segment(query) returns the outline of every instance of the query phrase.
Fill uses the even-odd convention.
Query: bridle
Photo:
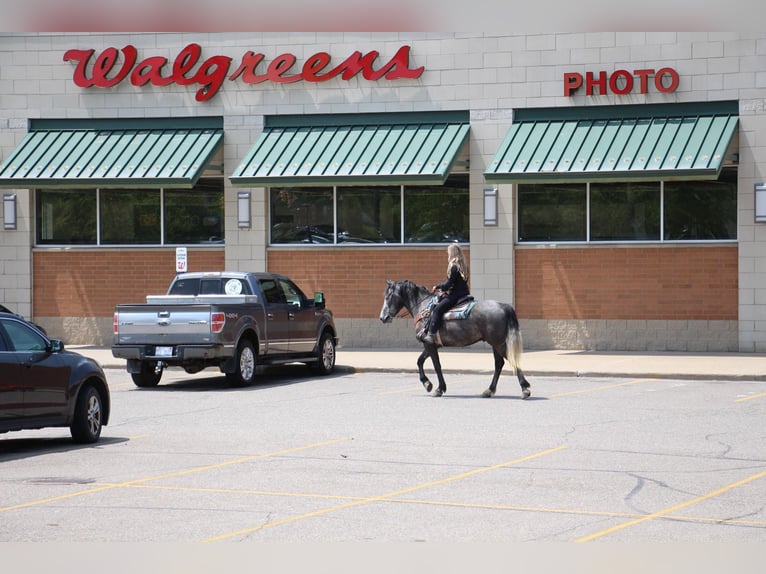
[[[405,318],[409,315],[414,317],[408,309],[406,305],[403,304],[399,311],[394,315],[394,318]],[[420,308],[421,304],[434,295],[428,293],[427,295],[418,301],[414,307],[416,308]],[[404,299],[403,298],[397,289],[396,294],[400,299]],[[398,284],[400,289],[402,284]],[[385,300],[388,301],[388,296]]]

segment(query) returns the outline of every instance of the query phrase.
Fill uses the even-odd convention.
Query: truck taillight
[[[119,332],[119,315],[116,311],[113,316],[113,332],[116,336]]]
[[[212,312],[210,318],[211,332],[218,333],[222,331],[225,323],[225,314],[221,312]]]

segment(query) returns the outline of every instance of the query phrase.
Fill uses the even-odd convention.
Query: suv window
[[[6,335],[10,341],[11,348],[17,351],[46,351],[46,341],[37,333],[25,325],[16,321],[11,320],[9,321],[3,321],[3,325]]]

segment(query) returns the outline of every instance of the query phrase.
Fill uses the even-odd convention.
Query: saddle
[[[467,295],[459,300],[454,306],[444,313],[442,317],[443,321],[467,319],[476,304],[475,298],[471,295]],[[434,295],[429,304],[414,320],[416,331],[416,336],[420,341],[427,330],[431,320],[432,312],[433,307],[439,302],[439,295]]]

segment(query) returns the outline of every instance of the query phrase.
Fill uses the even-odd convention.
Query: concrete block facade
[[[619,32],[484,35],[477,33],[188,33],[7,33],[0,36],[0,162],[24,139],[31,118],[149,118],[211,116],[223,117],[226,247],[192,250],[189,262],[241,270],[276,270],[297,278],[307,292],[321,284],[335,310],[344,346],[409,346],[408,325],[384,326],[378,321],[384,274],[431,284],[443,276],[444,248],[411,246],[337,247],[330,250],[268,246],[268,191],[252,188],[252,228],[237,228],[237,191],[227,179],[259,135],[268,115],[466,110],[471,118],[468,145],[471,285],[474,295],[517,304],[528,347],[766,352],[766,224],[754,222],[754,185],[766,180],[766,34],[726,32]],[[513,120],[514,110],[522,108],[721,101],[739,101],[738,240],[722,244],[611,246],[665,259],[674,248],[693,255],[694,296],[658,313],[639,308],[627,316],[603,309],[591,315],[553,314],[554,300],[541,311],[532,311],[528,300],[535,287],[520,283],[519,264],[541,270],[549,250],[561,254],[561,247],[521,247],[516,244],[516,185],[500,184],[498,188],[498,226],[483,225],[483,189],[488,186],[483,174]],[[17,225],[13,230],[0,229],[0,302],[43,324],[69,342],[102,344],[110,338],[112,305],[163,290],[173,272],[173,247],[60,249],[34,245],[34,189],[2,190],[16,195]],[[191,42],[201,45],[203,59],[220,54],[231,57],[230,75],[248,50],[264,54],[264,67],[280,54],[294,54],[297,71],[311,55],[325,51],[338,63],[356,51],[379,51],[377,66],[384,64],[402,45],[410,45],[410,67],[425,67],[419,79],[367,81],[359,74],[347,80],[336,77],[326,82],[258,83],[224,80],[214,97],[203,103],[194,98],[201,85],[134,86],[126,80],[109,89],[77,87],[72,81],[75,64],[62,60],[66,50],[136,47],[140,59],[162,55],[172,61]],[[673,67],[680,75],[679,89],[667,95],[651,88],[645,93],[564,96],[563,74]],[[579,300],[612,296],[625,281],[607,273],[599,285],[579,283]],[[355,276],[357,298],[349,298],[339,286],[356,260],[364,260]],[[653,310],[681,291],[661,285],[651,292]],[[594,270],[605,248],[582,244],[572,251],[583,250]],[[131,284],[131,292],[111,290],[101,273]],[[647,288],[661,280],[657,266],[645,278]],[[721,316],[706,316],[720,302]],[[707,288],[696,280],[708,276]]]

